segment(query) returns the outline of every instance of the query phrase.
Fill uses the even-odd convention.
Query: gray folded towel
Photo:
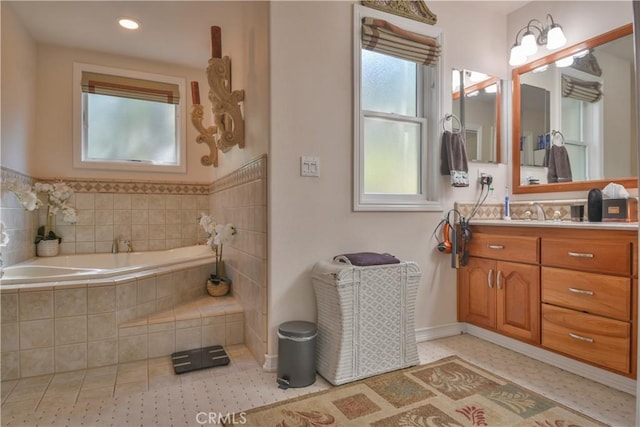
[[[344,262],[344,263],[357,266],[369,266],[376,265],[395,264],[400,263],[400,260],[393,256],[387,253],[360,252],[361,253],[355,253],[338,255],[334,257],[334,261]]]
[[[460,132],[455,132],[445,131],[442,136],[441,153],[441,175],[451,175],[451,181],[452,185],[458,187],[469,186],[468,171],[468,161],[466,152],[466,148],[463,136]]]
[[[552,145],[549,152],[548,161],[548,170],[547,177],[549,183],[564,182],[572,182],[572,172],[568,153],[565,146]]]

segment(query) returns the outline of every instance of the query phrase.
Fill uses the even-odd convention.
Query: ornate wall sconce
[[[211,26],[212,57],[209,61],[207,69],[207,76],[210,89],[208,97],[212,104],[212,109],[214,116],[214,125],[206,128],[203,123],[204,115],[204,107],[200,103],[199,87],[197,81],[191,81],[192,100],[193,104],[191,115],[192,123],[200,134],[196,139],[196,143],[205,143],[209,146],[210,154],[202,156],[201,163],[206,166],[218,167],[218,151],[227,152],[236,144],[240,148],[244,148],[244,117],[241,103],[244,99],[244,90],[231,90],[231,66],[229,56],[221,57],[221,29],[217,26]]]

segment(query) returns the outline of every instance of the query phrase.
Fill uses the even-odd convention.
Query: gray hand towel
[[[462,133],[458,132],[453,133],[449,131],[445,131],[442,136],[441,155],[441,175],[451,175],[452,186],[469,186],[468,173],[468,163],[464,139]]]
[[[572,182],[572,175],[570,162],[568,153],[565,146],[552,145],[549,151],[548,164],[548,168],[547,178],[549,183],[566,182]]]

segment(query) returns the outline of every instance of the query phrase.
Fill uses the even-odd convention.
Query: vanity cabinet
[[[459,320],[497,331],[503,334],[529,343],[538,344],[540,340],[540,276],[538,263],[539,239],[535,237],[526,237],[475,233],[469,245],[470,258],[466,266],[460,269],[458,284],[458,314]]]
[[[631,374],[633,310],[633,241],[621,239],[603,240],[583,238],[569,240],[546,237],[542,239],[542,266],[541,270],[542,286],[542,347],[624,374]]]
[[[622,375],[636,378],[637,294],[637,228],[611,229],[593,227],[575,228],[558,226],[550,227],[472,225],[473,236],[469,244],[469,262],[458,270],[458,321],[470,323]]]

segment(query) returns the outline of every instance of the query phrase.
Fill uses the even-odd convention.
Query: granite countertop
[[[588,222],[560,221],[548,220],[544,221],[532,220],[515,220],[493,219],[473,219],[469,222],[471,226],[478,225],[484,225],[514,227],[534,227],[557,228],[597,229],[616,230],[638,230],[638,222]]]

